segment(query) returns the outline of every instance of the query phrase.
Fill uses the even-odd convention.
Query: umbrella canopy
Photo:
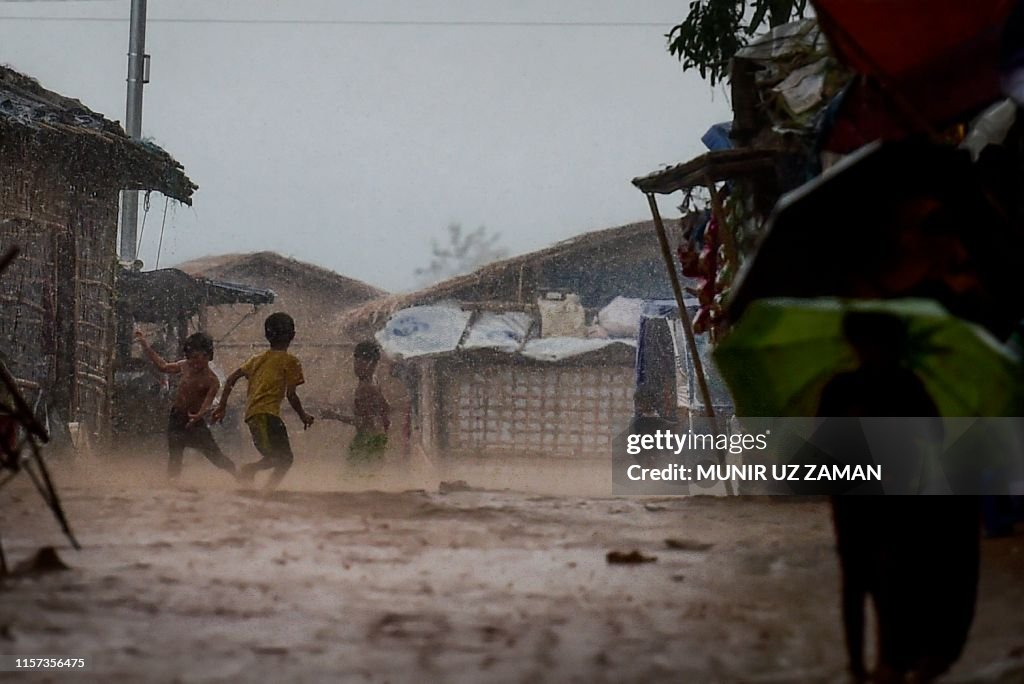
[[[935,299],[957,316],[982,324],[998,337],[1007,337],[1024,314],[1024,250],[1021,233],[1015,230],[981,183],[966,151],[910,141],[868,145],[780,200],[766,224],[765,235],[757,251],[738,276],[727,304],[727,314],[735,321],[753,300],[766,297],[810,297],[825,296],[868,299],[887,299],[913,297]]]
[[[848,94],[840,119],[851,116],[864,131],[865,142],[876,137],[895,138],[914,132],[923,132],[941,127],[983,107],[1000,96],[1000,56],[1004,46],[1004,28],[1017,0],[874,0],[814,0],[816,16],[838,58],[856,71],[869,77],[881,92],[876,92],[860,83]],[[875,101],[870,121],[864,118],[860,101]],[[877,105],[878,94],[890,103],[891,109],[882,112]]]
[[[850,317],[867,315],[900,323],[901,336],[888,342],[893,374],[909,371],[920,381],[941,417],[1020,415],[1024,374],[1018,360],[983,329],[954,317],[930,300],[852,301],[823,298],[814,300],[768,299],[753,303],[715,352],[715,360],[732,392],[739,416],[819,416],[823,393],[834,378],[866,367],[865,352],[850,335]],[[890,397],[878,396],[878,405],[883,405]],[[894,415],[888,411],[878,415]]]

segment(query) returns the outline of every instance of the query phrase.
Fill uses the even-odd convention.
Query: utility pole
[[[131,4],[129,49],[128,54],[126,122],[126,132],[132,139],[141,139],[142,123],[143,85],[149,82],[149,55],[145,55],[145,39],[147,0],[132,0]],[[137,259],[138,190],[122,190],[121,219],[120,256],[122,261],[131,263]]]

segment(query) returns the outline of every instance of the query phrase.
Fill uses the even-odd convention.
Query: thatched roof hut
[[[0,251],[16,244],[22,251],[0,282],[4,314],[0,319],[0,345],[9,353],[13,373],[38,385],[56,431],[65,423],[78,423],[94,436],[106,437],[110,423],[116,312],[114,306],[118,201],[121,190],[156,190],[187,205],[197,187],[185,174],[181,165],[157,145],[128,137],[119,125],[75,100],[43,88],[37,81],[6,67],[0,67],[0,168],[4,168],[0,191]]]
[[[276,291],[294,289],[303,291],[310,300],[319,298],[346,308],[386,295],[384,291],[358,280],[346,277],[328,269],[268,251],[261,252],[226,254],[199,258],[182,263],[178,268],[192,275],[228,281],[256,287],[268,287]]]
[[[66,97],[44,88],[34,79],[5,66],[0,66],[0,132],[5,150],[16,141],[30,147],[63,148],[66,163],[70,162],[70,169],[81,172],[90,179],[101,173],[111,178],[121,190],[155,190],[186,204],[191,204],[191,196],[198,187],[185,175],[182,165],[161,148],[149,141],[131,139],[119,124],[90,109],[78,100]],[[100,169],[91,163],[102,158],[106,163]]]
[[[404,308],[451,300],[480,309],[502,310],[531,309],[543,289],[572,289],[580,294],[583,305],[589,309],[599,309],[616,296],[634,297],[671,296],[653,222],[646,221],[586,233],[557,243],[547,248],[495,262],[469,273],[411,293],[393,295],[369,302],[346,313],[339,321],[339,329],[348,336],[369,337],[382,327],[391,315]]]

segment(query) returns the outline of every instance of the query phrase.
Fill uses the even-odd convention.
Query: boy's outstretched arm
[[[355,425],[355,419],[351,416],[332,409],[324,409],[320,411],[320,418],[340,421],[351,425]]]
[[[306,413],[296,392],[296,386],[292,386],[288,388],[286,395],[290,405],[300,418],[305,428],[307,428],[314,423],[314,418],[311,414]]]
[[[161,372],[173,374],[182,372],[180,363],[168,363],[153,349],[145,338],[141,331],[137,330],[134,333],[135,340],[140,343],[144,352],[156,369]]]
[[[241,368],[232,372],[228,377],[225,382],[218,406],[211,415],[211,423],[218,423],[223,420],[227,406],[227,402],[234,385],[244,374]]]

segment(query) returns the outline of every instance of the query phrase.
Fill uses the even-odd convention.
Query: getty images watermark
[[[1024,418],[745,418],[731,420],[729,429],[712,430],[699,418],[680,428],[660,419],[638,419],[613,441],[613,493],[622,494],[916,494],[1024,494]]]

